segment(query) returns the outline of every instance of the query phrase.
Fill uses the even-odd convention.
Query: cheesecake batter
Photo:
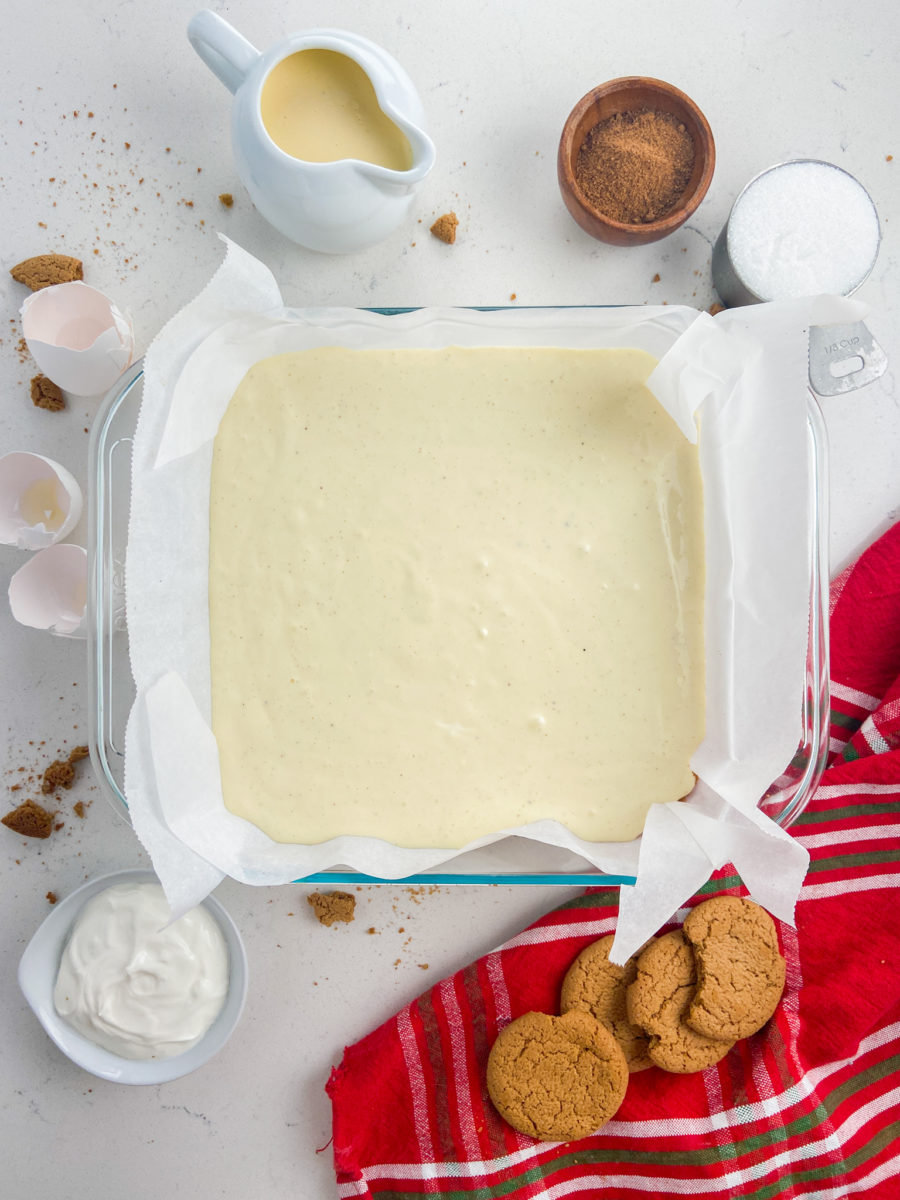
[[[626,840],[640,834],[649,805],[685,796],[694,783],[688,761],[704,732],[704,575],[702,489],[697,452],[643,384],[656,361],[642,351],[493,348],[357,350],[329,347],[268,358],[250,369],[232,399],[215,441],[210,500],[210,602],[212,721],[219,748],[226,806],[280,842],[317,843],[344,833],[376,837],[404,846],[453,848],[508,827],[552,817],[588,841]]]

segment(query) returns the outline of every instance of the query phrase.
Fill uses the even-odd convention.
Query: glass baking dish
[[[128,370],[105,398],[92,428],[89,465],[88,608],[90,754],[104,793],[118,813],[128,820],[128,805],[124,788],[124,744],[126,723],[136,695],[130,664],[124,580],[130,504],[132,444],[142,395],[142,365],[139,361]],[[802,709],[798,719],[798,749],[785,771],[762,796],[758,807],[779,824],[787,827],[805,807],[822,774],[828,751],[828,628],[827,467],[825,426],[815,394],[809,389],[807,400],[810,534],[808,548],[809,609],[808,644]],[[573,854],[520,838],[509,838],[503,858],[509,865],[488,874],[465,870],[465,854],[454,858],[455,872],[435,870],[409,877],[401,882],[583,885],[633,883],[634,877],[604,874]],[[302,882],[330,883],[379,881],[353,870],[335,869],[306,876]],[[408,309],[377,309],[387,315]],[[557,855],[548,866],[548,851]]]

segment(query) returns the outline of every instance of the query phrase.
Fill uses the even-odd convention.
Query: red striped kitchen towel
[[[499,1029],[526,1010],[556,1011],[561,978],[580,949],[615,928],[618,889],[598,887],[550,913],[499,949],[439,983],[346,1052],[327,1085],[333,1104],[334,1156],[339,1196],[403,1200],[424,1195],[480,1200],[693,1196],[833,1200],[854,1196],[900,1199],[900,701],[900,524],[835,581],[832,591],[832,743],[828,769],[812,801],[791,830],[809,849],[812,863],[797,906],[797,927],[779,926],[788,969],[786,990],[775,1016],[761,1033],[739,1043],[716,1068],[681,1077],[652,1068],[631,1078],[624,1103],[613,1120],[597,1135],[567,1144],[542,1143],[513,1132],[494,1112],[483,1085],[486,1055]],[[691,903],[713,894],[743,892],[740,880],[726,869],[718,873]]]

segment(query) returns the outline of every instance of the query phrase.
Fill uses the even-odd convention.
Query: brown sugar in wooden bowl
[[[708,190],[715,168],[715,147],[711,129],[702,112],[690,98],[674,86],[656,79],[637,76],[611,80],[591,90],[573,108],[563,128],[557,156],[558,181],[563,199],[571,215],[588,234],[606,243],[623,246],[647,244],[664,238],[684,224],[696,210]],[[602,122],[620,115],[643,112],[666,114],[687,130],[693,143],[694,159],[690,173],[673,207],[655,219],[630,222],[617,219],[600,209],[585,192],[578,180],[578,156],[589,133]]]

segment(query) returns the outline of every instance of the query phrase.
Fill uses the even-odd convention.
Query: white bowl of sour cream
[[[18,980],[24,996],[50,1038],[74,1063],[96,1076],[124,1084],[159,1084],[181,1077],[201,1067],[223,1047],[238,1023],[247,994],[247,960],[240,934],[225,909],[211,896],[179,921],[167,925],[168,912],[155,875],[149,870],[124,870],[93,879],[56,904],[32,938],[19,963]]]

